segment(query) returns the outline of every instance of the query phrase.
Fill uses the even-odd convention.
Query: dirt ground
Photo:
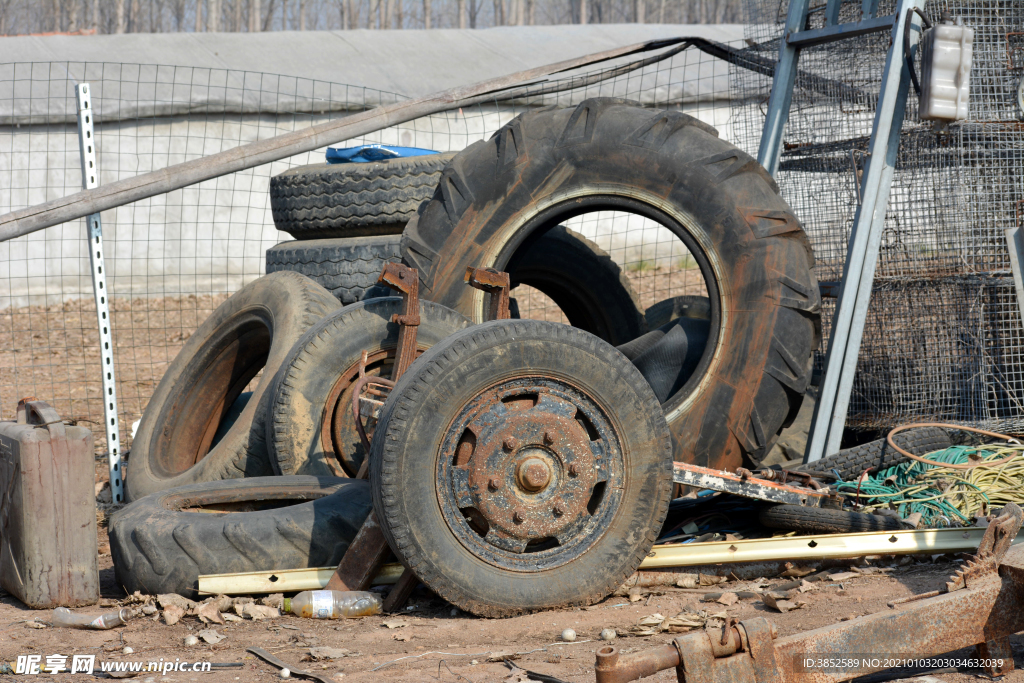
[[[657,613],[670,617],[687,608],[726,613],[739,619],[766,616],[777,625],[781,637],[887,609],[886,601],[938,588],[952,570],[952,564],[927,562],[838,581],[820,581],[820,588],[803,594],[804,608],[780,615],[755,599],[742,600],[731,607],[700,602],[703,593],[670,588],[656,589],[632,605],[627,598],[613,597],[586,609],[559,610],[500,620],[478,618],[462,613],[420,588],[398,620],[406,625],[391,629],[384,625],[397,619],[392,615],[337,621],[305,620],[289,615],[276,619],[230,623],[215,629],[227,638],[215,645],[183,646],[184,639],[206,627],[190,616],[170,627],[158,615],[134,619],[125,627],[110,631],[76,631],[56,628],[28,629],[24,620],[48,620],[48,613],[29,610],[7,594],[0,599],[0,659],[13,664],[17,654],[65,654],[95,654],[98,661],[139,661],[176,660],[243,663],[241,668],[215,669],[209,673],[140,674],[140,681],[246,681],[279,678],[276,669],[245,652],[246,647],[259,646],[290,664],[347,683],[378,681],[518,681],[503,664],[488,661],[488,657],[512,655],[517,666],[572,682],[594,680],[593,663],[601,629],[613,628],[620,634],[615,643],[626,653],[669,642],[674,634],[634,637],[628,634],[641,618]],[[114,584],[109,554],[100,558],[104,605],[125,596]],[[311,647],[344,648],[351,653],[343,658],[321,662],[306,661]],[[1024,636],[1012,637],[1017,667],[1024,665]],[[976,679],[971,673],[940,674],[939,679],[952,683]],[[560,633],[567,628],[575,630],[578,639],[573,643],[560,642]],[[753,588],[754,582],[728,582],[722,589],[739,590]],[[665,671],[645,681],[675,681],[675,671]],[[80,675],[58,674],[49,680],[82,680]],[[95,607],[74,610],[82,614],[113,610]],[[1023,681],[1024,675],[1014,671],[1005,681]],[[768,580],[776,585],[787,579]],[[126,646],[135,652],[123,655]]]
[[[887,601],[939,588],[957,568],[953,557],[924,557],[913,559],[885,558],[869,563],[860,560],[857,577],[814,581],[815,588],[797,596],[807,606],[780,614],[753,597],[729,606],[701,600],[707,592],[756,590],[777,586],[793,579],[777,577],[760,581],[732,581],[707,589],[656,588],[643,591],[634,603],[627,597],[612,596],[588,608],[550,611],[506,619],[484,619],[463,613],[420,586],[401,614],[334,621],[308,620],[289,615],[273,619],[204,625],[195,617],[187,617],[168,627],[159,613],[134,618],[124,627],[109,631],[85,631],[55,628],[30,628],[26,621],[50,622],[50,612],[31,610],[0,590],[0,661],[13,665],[20,654],[52,655],[95,655],[97,662],[177,660],[242,664],[241,668],[218,668],[208,673],[178,672],[137,675],[143,683],[201,681],[211,683],[278,679],[278,671],[245,651],[249,647],[260,647],[297,668],[314,671],[337,681],[376,683],[381,680],[454,682],[519,681],[504,664],[487,660],[511,656],[516,666],[571,682],[594,681],[594,652],[605,644],[598,636],[603,629],[616,629],[616,645],[626,653],[669,642],[676,634],[632,635],[640,620],[656,613],[670,618],[685,610],[699,610],[740,619],[763,616],[775,622],[782,637],[887,609]],[[102,599],[100,605],[72,610],[77,613],[98,615],[124,605],[139,608],[116,583],[104,522],[112,507],[99,505],[98,541]],[[211,626],[226,639],[216,644],[184,645],[185,638]],[[342,659],[310,662],[310,649],[325,646],[349,651]],[[973,672],[940,674],[940,681],[959,683],[977,679]],[[1024,635],[1011,638],[1018,667],[1024,667]],[[666,671],[646,680],[665,682],[676,681],[674,671]],[[48,680],[86,680],[81,674],[46,675]],[[559,635],[568,627],[578,634],[575,643],[562,642]],[[103,461],[97,461],[96,482],[105,481]],[[1014,672],[1005,681],[1024,681],[1024,674]],[[828,569],[829,573],[848,571],[845,567]]]

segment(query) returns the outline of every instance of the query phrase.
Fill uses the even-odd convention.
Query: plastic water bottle
[[[382,610],[382,602],[378,594],[361,591],[343,591],[318,590],[301,592],[292,598],[284,598],[284,611],[305,618],[331,619],[365,617],[380,614]]]

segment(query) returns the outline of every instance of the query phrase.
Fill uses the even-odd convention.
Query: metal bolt
[[[510,451],[514,451],[518,444],[516,440],[512,437],[506,437],[503,442],[503,446],[506,450]]]
[[[522,524],[524,520],[523,513],[518,509],[513,512],[513,519],[514,523],[518,524]]]
[[[553,507],[552,511],[555,516],[561,516],[565,514],[565,509],[560,503],[556,503]]]
[[[546,445],[550,445],[554,443],[554,437],[548,432],[544,432],[543,437],[543,443]]]
[[[497,491],[501,488],[501,484],[500,480],[496,477],[492,477],[488,483],[489,488],[493,491]]]
[[[574,463],[570,463],[568,471],[570,476],[575,477],[579,476],[579,467]]]

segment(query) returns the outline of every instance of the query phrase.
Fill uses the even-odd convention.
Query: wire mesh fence
[[[0,213],[16,210],[81,190],[74,84],[90,82],[95,118],[100,185],[403,99],[399,94],[281,75],[173,66],[68,62],[0,64]],[[273,227],[268,194],[269,178],[296,165],[323,162],[323,148],[129,204],[103,214],[120,421],[127,426],[139,419],[166,368],[198,325],[235,290],[264,274],[266,249],[291,237]],[[10,417],[19,398],[33,396],[50,402],[66,418],[97,426],[102,420],[99,358],[84,221],[77,220],[0,244],[0,417]],[[383,143],[456,151],[487,137],[520,112],[543,106],[568,106],[599,95],[638,99],[644,106],[679,108],[721,128],[726,138],[733,104],[728,64],[698,49],[683,50],[615,64],[516,91],[507,97],[411,121],[336,146]],[[570,227],[594,242],[621,266],[645,307],[672,296],[702,292],[700,273],[680,241],[666,229],[639,216],[604,212],[577,217]],[[523,317],[562,319],[561,313],[548,298],[523,286],[516,291]]]
[[[915,96],[909,103],[847,423],[853,428],[882,429],[901,422],[924,420],[950,421],[1018,433],[1024,430],[1024,371],[1020,352],[1021,321],[1014,290],[1004,230],[1020,222],[1019,204],[1024,192],[1024,115],[1015,96],[1024,71],[1016,38],[1024,29],[1024,4],[992,0],[930,0],[925,11],[936,22],[944,10],[975,29],[969,120],[942,128],[917,121]],[[858,201],[858,179],[862,173],[889,36],[881,33],[803,50],[778,178],[783,194],[802,221],[814,247],[819,281],[839,281]],[[751,0],[748,39],[752,52],[777,53],[788,3],[779,0]],[[764,105],[738,109],[732,126],[738,142],[749,150],[756,148],[764,118]],[[764,76],[737,68],[733,85],[745,92],[762,92],[766,102],[770,80]],[[843,1],[840,22],[860,19],[861,2]],[[835,301],[827,299],[823,314],[826,340]],[[893,13],[895,2],[882,0],[878,16]],[[812,14],[811,27],[821,26],[825,13]]]

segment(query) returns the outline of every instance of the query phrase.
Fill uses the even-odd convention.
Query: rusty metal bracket
[[[474,288],[481,290],[490,294],[489,320],[495,320],[510,319],[510,277],[508,273],[489,268],[467,267],[464,281]]]
[[[673,644],[626,655],[612,645],[598,650],[596,660],[596,683],[624,683],[676,666],[678,679],[687,683],[711,683],[727,680],[737,683],[800,683],[807,681],[835,683],[887,668],[886,657],[902,653],[919,658],[936,657],[971,645],[989,675],[1002,675],[1013,670],[1013,658],[1007,637],[1024,629],[1024,545],[1010,547],[1021,526],[1024,514],[1017,505],[1009,503],[987,529],[977,552],[947,586],[945,593],[910,602],[893,603],[894,609],[776,640],[775,628],[763,618],[749,619],[734,626],[739,638],[734,638],[730,628],[700,631],[675,638]],[[805,662],[815,656],[838,657],[879,653],[878,660],[863,658],[856,668],[820,670],[805,667]]]
[[[403,300],[403,313],[392,315],[392,322],[400,324],[394,367],[390,377],[396,383],[416,358],[416,347],[417,329],[420,323],[418,291],[419,278],[417,270],[400,263],[387,263],[377,281],[399,292]]]

